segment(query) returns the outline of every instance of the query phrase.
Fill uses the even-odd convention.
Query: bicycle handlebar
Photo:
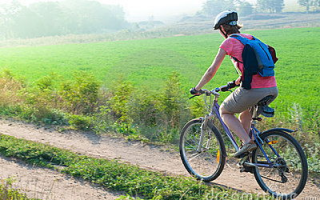
[[[227,85],[221,86],[217,88],[210,91],[210,90],[203,89],[199,90],[200,91],[195,91],[194,88],[190,90],[190,93],[194,95],[188,99],[190,99],[203,94],[206,94],[208,96],[212,95],[210,94],[219,95],[219,92],[223,92],[230,91],[231,89],[236,87],[240,85],[236,85],[235,81],[231,81],[233,82],[228,82]],[[199,93],[199,95],[195,94],[195,92],[197,92]]]

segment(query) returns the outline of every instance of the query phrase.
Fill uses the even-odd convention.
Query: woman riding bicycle
[[[244,89],[241,75],[244,74],[244,69],[242,55],[244,45],[238,40],[230,36],[235,34],[248,39],[252,40],[254,36],[247,34],[241,34],[240,31],[241,26],[237,24],[238,16],[236,12],[232,11],[223,11],[216,17],[214,27],[215,30],[219,29],[220,33],[225,39],[220,46],[219,50],[212,64],[207,70],[195,88],[191,88],[190,92],[195,95],[200,94],[200,89],[212,79],[220,66],[226,55],[229,55],[238,72],[241,73],[239,78],[234,83],[241,86],[229,95],[223,102],[220,108],[221,116],[224,122],[243,142],[243,146],[233,156],[238,157],[243,153],[254,150],[257,146],[249,136],[250,127],[252,118],[250,108],[258,103],[262,99],[267,96],[272,95],[274,100],[278,94],[277,84],[274,76],[263,77],[258,74],[252,76],[251,89]],[[240,112],[239,119],[234,115]]]

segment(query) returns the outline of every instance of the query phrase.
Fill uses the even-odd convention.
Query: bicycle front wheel
[[[222,137],[218,130],[214,127],[212,123],[208,122],[208,126],[202,127],[202,119],[194,119],[187,123],[181,131],[179,149],[180,147],[180,155],[183,163],[188,172],[199,180],[207,182],[211,181],[217,178],[221,173],[224,167],[226,158],[226,152]]]
[[[272,130],[261,134],[260,138],[264,141],[263,148],[270,161],[269,162],[261,149],[259,148],[254,151],[252,157],[253,163],[269,165],[270,164],[273,166],[265,167],[255,167],[254,172],[255,178],[262,189],[277,198],[284,199],[293,199],[301,193],[307,181],[308,171],[307,159],[300,145],[292,136],[285,132],[280,130]]]

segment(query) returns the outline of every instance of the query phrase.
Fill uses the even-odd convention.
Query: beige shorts
[[[240,113],[246,110],[255,105],[262,99],[267,96],[272,95],[274,96],[274,98],[270,103],[278,96],[278,89],[277,87],[265,88],[255,88],[248,90],[245,89],[241,87],[239,87],[226,98],[223,102],[221,106],[223,106],[228,112],[233,113]]]

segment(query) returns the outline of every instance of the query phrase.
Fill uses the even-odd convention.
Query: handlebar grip
[[[228,82],[229,89],[235,88],[236,87],[241,85],[237,85],[235,82],[235,80],[231,82]]]
[[[202,94],[205,93],[203,90],[199,90],[199,91],[194,88],[192,88],[191,90],[190,88],[190,93],[193,95],[197,96]]]
[[[230,90],[228,89],[230,89],[228,85],[224,85],[226,86],[221,86],[220,89],[220,91],[225,92]]]
[[[223,86],[220,87],[220,90],[224,92],[229,91],[229,90],[238,86],[240,86],[236,84],[235,81],[231,81],[233,82],[228,82],[227,85]]]

